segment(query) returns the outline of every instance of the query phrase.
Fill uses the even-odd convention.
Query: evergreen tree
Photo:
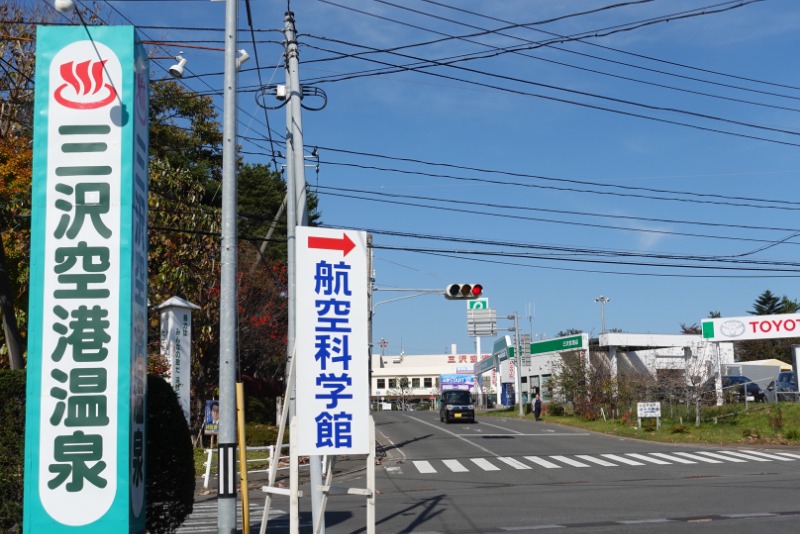
[[[756,300],[751,311],[747,312],[752,315],[772,315],[782,313],[781,299],[775,295],[769,290],[765,290]]]

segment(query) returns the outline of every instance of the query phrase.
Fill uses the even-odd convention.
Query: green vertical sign
[[[702,323],[702,336],[704,339],[715,338],[715,325],[714,321],[707,321],[703,320]]]
[[[31,243],[24,513],[24,533],[139,533],[145,531],[145,453],[147,306],[148,61],[132,27],[43,27],[38,27],[37,36]]]
[[[497,357],[501,361],[511,357],[513,360],[514,349],[509,336],[506,335],[496,340],[493,345],[493,356]]]

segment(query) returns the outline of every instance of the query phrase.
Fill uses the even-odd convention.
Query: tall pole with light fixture
[[[237,527],[236,514],[236,465],[235,461],[236,433],[236,378],[237,286],[236,282],[238,266],[237,197],[236,167],[237,163],[236,92],[236,69],[238,0],[226,0],[223,123],[222,215],[221,248],[219,390],[220,412],[219,437],[219,456],[218,534],[229,534],[235,532]]]
[[[595,302],[601,302],[601,334],[606,332],[605,323],[605,319],[604,308],[606,303],[610,302],[610,298],[609,298],[602,295],[595,299]]]
[[[514,348],[515,381],[516,395],[519,405],[519,416],[524,418],[524,408],[522,400],[521,372],[522,366],[521,357],[520,332],[518,322],[518,313],[514,311],[514,314],[507,317],[514,320],[514,325],[513,329],[515,335]]]

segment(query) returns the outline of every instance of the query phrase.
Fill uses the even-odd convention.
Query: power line
[[[540,180],[550,182],[596,187],[615,191],[608,193],[617,196],[630,196],[655,200],[672,200],[693,201],[697,203],[715,203],[711,201],[702,202],[697,198],[721,199],[720,204],[742,207],[780,208],[784,206],[793,211],[800,208],[800,202],[781,199],[770,199],[751,197],[733,196],[710,193],[688,192],[627,185],[623,186],[582,180],[558,178],[540,175],[460,165],[448,163],[427,161],[418,159],[346,150],[323,146],[317,147],[326,152],[337,152],[401,162],[468,171],[483,174],[492,174]],[[323,160],[322,162],[331,165],[347,166],[372,170],[436,177],[498,185],[504,185],[534,188],[549,188],[535,184],[450,175],[425,172],[337,162]],[[631,194],[625,192],[630,190],[658,194],[665,194],[689,196],[689,199],[679,199]],[[606,192],[553,187],[553,189],[588,193],[607,194]],[[778,206],[758,206],[747,204],[737,204],[733,201],[755,202],[775,204]]]
[[[386,201],[390,203],[395,199],[422,200],[449,204],[468,205],[483,208],[495,208],[512,210],[562,214],[650,222],[713,227],[731,229],[755,230],[760,231],[773,231],[787,233],[795,233],[800,231],[796,228],[758,226],[726,223],[645,217],[616,214],[612,215],[594,212],[586,212],[574,210],[561,210],[528,205],[512,205],[473,201],[458,199],[449,199],[438,197],[430,197],[415,195],[392,194],[384,191],[377,192],[357,189],[325,186],[317,186],[318,190],[325,194],[330,194],[336,196],[346,196],[341,193],[348,193],[372,195],[384,198],[359,197],[354,195],[349,198],[360,198],[370,201]],[[449,210],[445,207],[434,207],[438,209]],[[420,204],[419,207],[433,207]],[[326,191],[333,191],[333,193],[326,193]]]
[[[637,228],[571,221],[567,221],[527,215],[510,215],[499,213],[483,212],[479,215],[486,217],[501,218],[547,223],[597,229],[646,233],[653,234],[719,240],[726,240],[740,242],[773,243],[775,240],[769,240],[696,233],[698,232],[682,232],[666,230],[643,228]],[[339,193],[322,193],[327,195],[386,203],[400,205],[468,214],[472,217],[476,216],[474,210],[451,207],[447,208],[439,206],[429,206],[417,203],[405,202],[398,200],[372,199]],[[788,244],[796,244],[792,242]]]

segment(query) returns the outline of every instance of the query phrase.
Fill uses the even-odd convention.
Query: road
[[[696,532],[729,533],[763,531],[797,532],[800,528],[800,450],[795,448],[711,447],[663,444],[605,436],[545,422],[481,416],[476,423],[441,424],[436,412],[379,412],[375,414],[377,438],[384,452],[375,477],[378,489],[376,533],[463,534],[505,532],[637,533],[646,530],[650,533]],[[326,532],[332,534],[364,532],[364,497],[332,496],[326,517]],[[364,472],[356,458],[338,463],[343,469],[337,483],[355,486],[364,485]],[[289,501],[277,499],[268,532],[287,532],[286,511]],[[307,498],[301,499],[301,532],[311,532]],[[254,517],[260,518],[262,508],[254,511]],[[263,503],[263,497],[257,496],[256,504]]]

